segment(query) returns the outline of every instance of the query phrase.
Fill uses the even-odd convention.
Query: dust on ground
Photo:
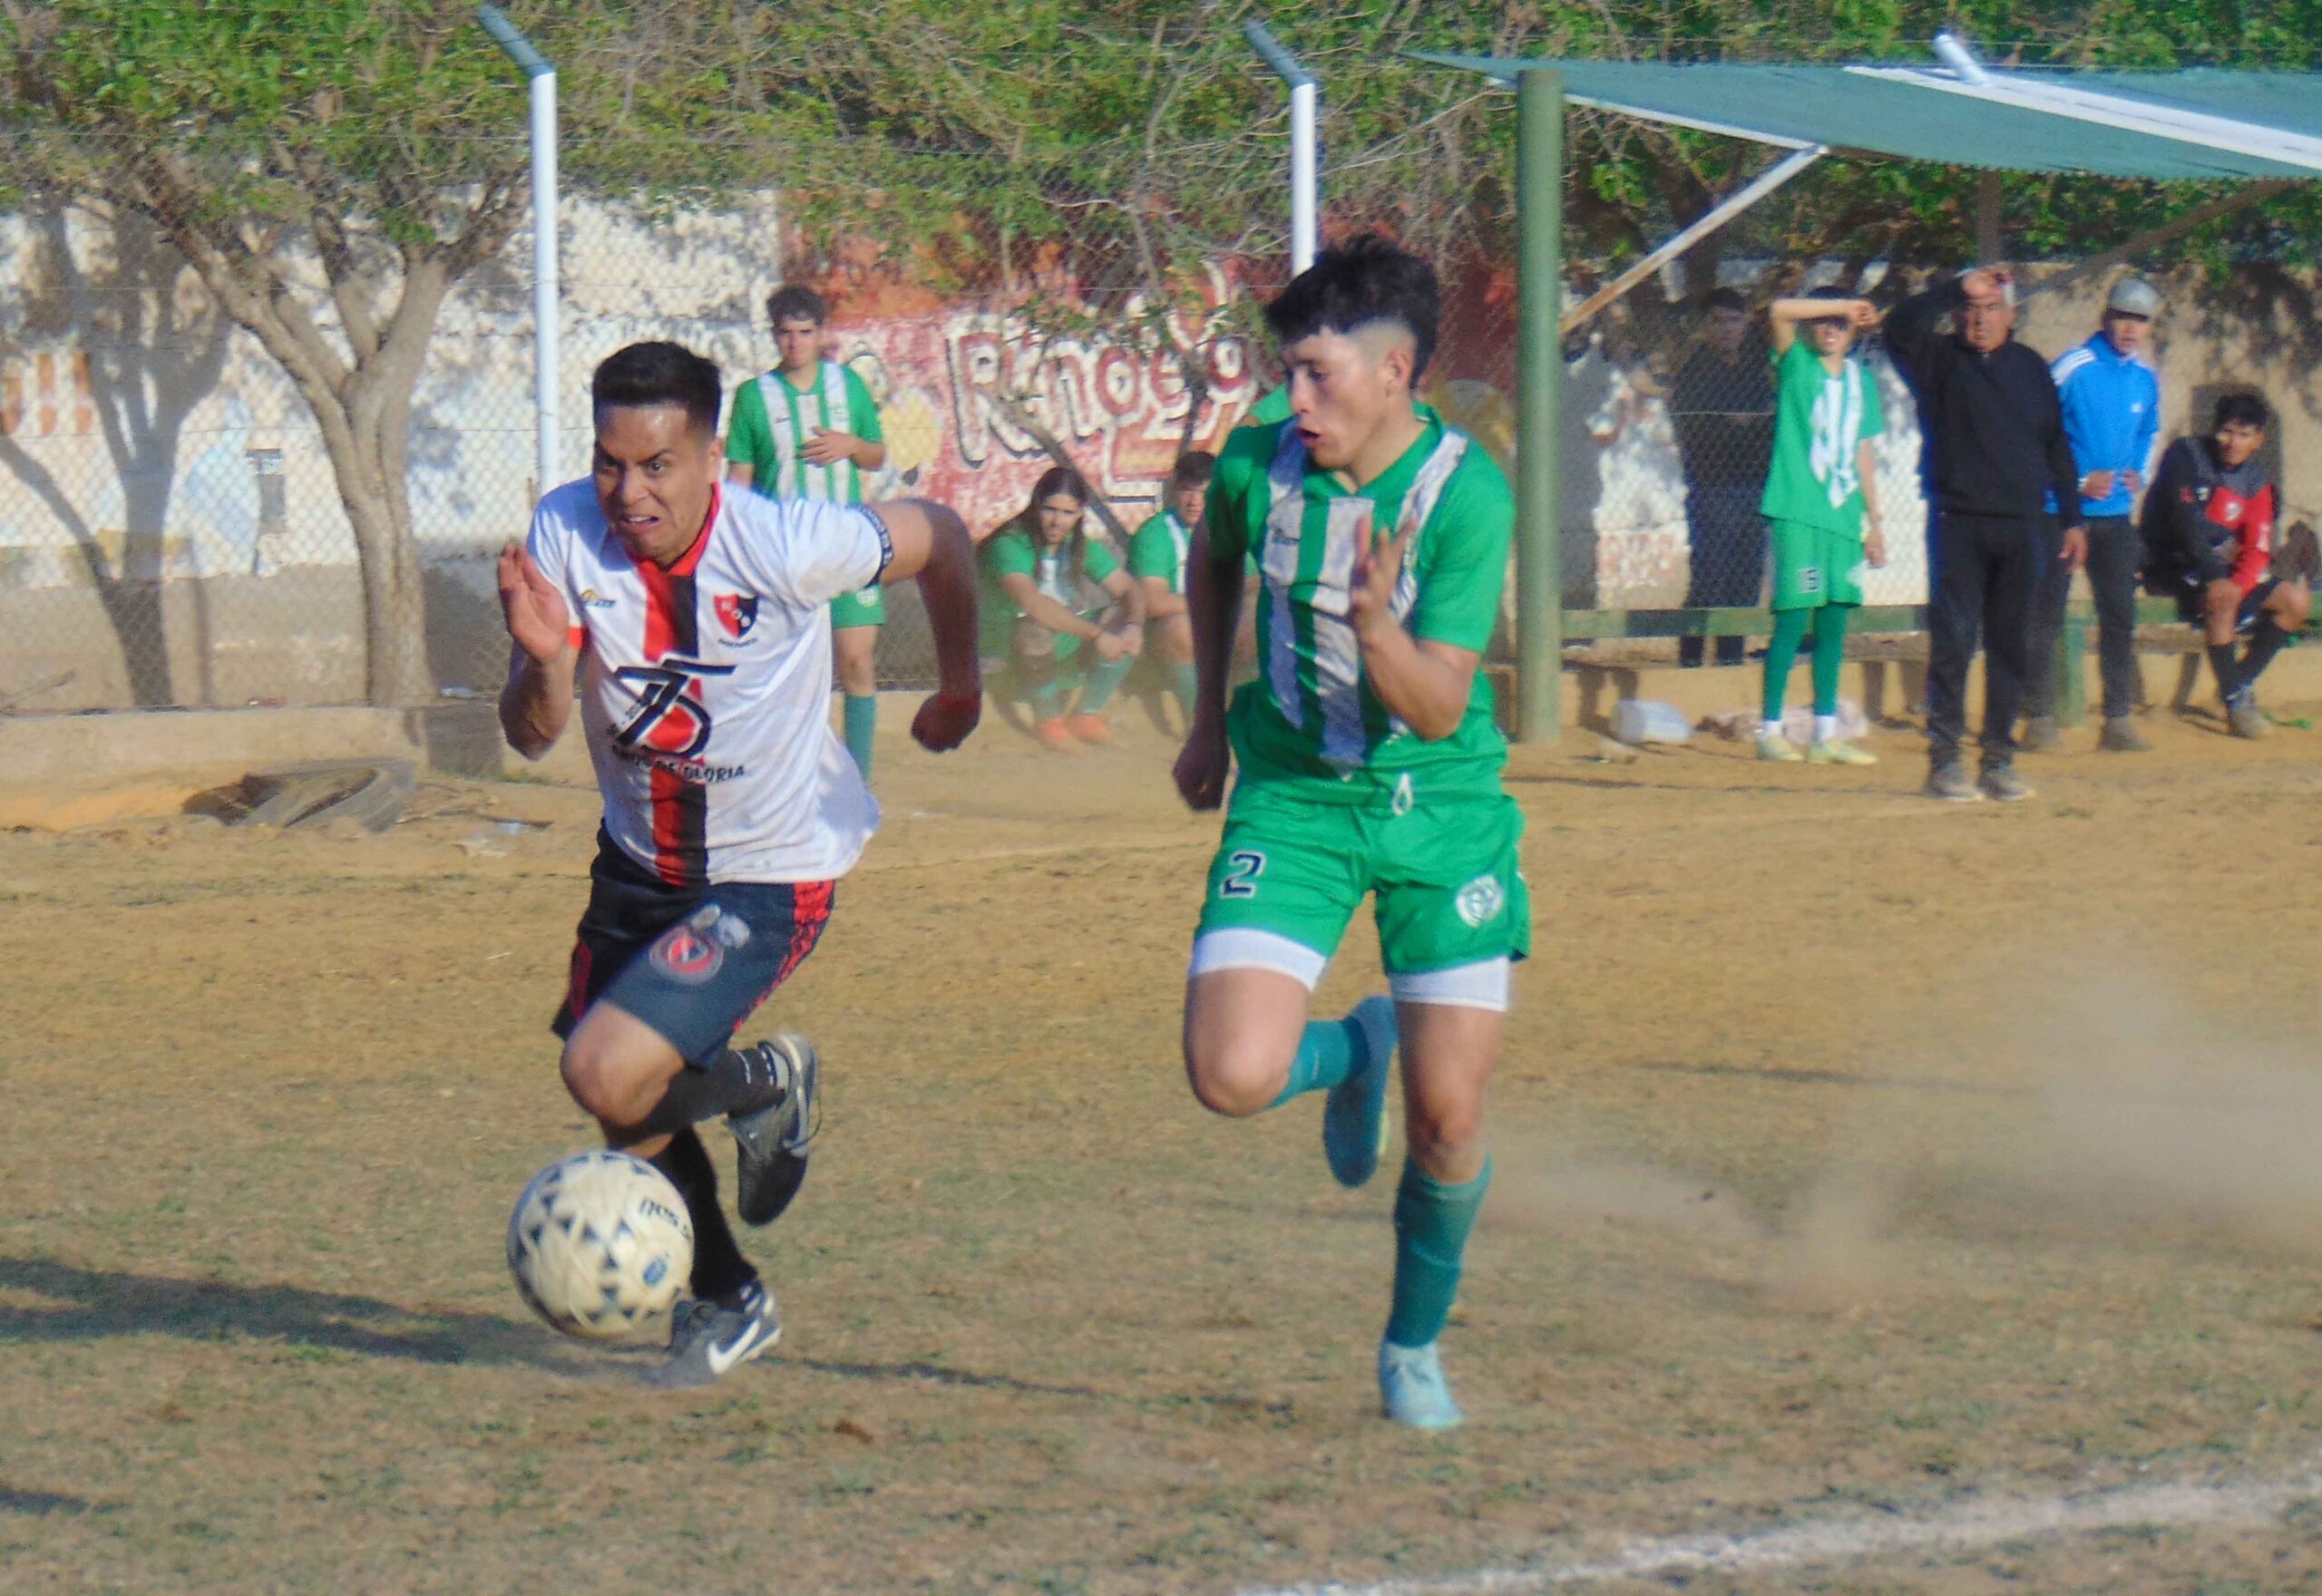
[[[558,1087],[548,1036],[592,838],[591,795],[531,783],[431,784],[385,838],[251,834],[190,819],[0,835],[0,1053],[12,1114],[0,1269],[0,1584],[13,1591],[605,1589],[1217,1591],[1584,1562],[1624,1542],[2181,1481],[2285,1478],[2322,1446],[2311,1372],[2322,1345],[2322,1182],[2307,1153],[2322,1098],[2311,1050],[2322,737],[2231,743],[2203,722],[2160,722],[2151,756],[2027,758],[2036,802],[1955,808],[1917,799],[1917,746],[1881,734],[1873,772],[1762,767],[1724,744],[1597,764],[1593,736],[1516,759],[1537,928],[1493,1103],[1499,1175],[1445,1356],[1474,1422],[1450,1438],[1391,1432],[1374,1417],[1370,1367],[1390,1266],[1390,1178],[1346,1194],[1322,1176],[1311,1105],[1238,1124],[1204,1116],[1181,1085],[1175,1035],[1185,947],[1215,823],[1176,808],[1157,736],[1064,760],[1000,730],[944,760],[883,744],[877,783],[890,820],[817,952],[765,1017],[815,1035],[831,1064],[827,1127],[799,1207],[746,1243],[778,1287],[788,1328],[779,1354],[706,1393],[669,1399],[628,1383],[646,1354],[560,1342],[523,1314],[500,1259],[506,1209],[533,1168],[590,1137]],[[2298,1590],[2322,1581],[2309,1504],[2252,1523],[2118,1528],[1982,1548],[1700,1576],[1714,1590]],[[1332,1012],[1379,981],[1373,939],[1360,922],[1317,1002]]]

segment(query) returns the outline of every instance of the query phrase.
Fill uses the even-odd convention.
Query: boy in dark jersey
[[[2148,589],[2176,599],[2185,620],[2203,626],[2210,657],[2233,735],[2250,739],[2263,735],[2267,724],[2254,699],[2254,684],[2273,657],[2304,623],[2311,609],[2311,594],[2303,576],[2280,576],[2272,571],[2278,499],[2276,488],[2260,459],[2269,419],[2267,404],[2254,394],[2229,394],[2219,401],[2209,437],[2181,437],[2165,452],[2142,510]],[[2237,659],[2234,640],[2242,632],[2249,640]]]

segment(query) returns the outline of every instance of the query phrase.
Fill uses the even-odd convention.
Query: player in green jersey
[[[1876,375],[1848,355],[1857,328],[1876,325],[1878,312],[1868,302],[1819,289],[1809,297],[1778,299],[1770,309],[1776,381],[1776,435],[1761,512],[1770,521],[1775,627],[1766,658],[1758,756],[1762,760],[1873,765],[1877,757],[1838,736],[1838,695],[1848,618],[1863,601],[1863,569],[1885,563],[1871,439],[1883,432],[1883,412]],[[1812,743],[1802,755],[1782,733],[1786,683],[1810,623],[1815,637],[1811,667],[1814,716]]]
[[[778,367],[737,389],[727,435],[727,479],[774,498],[805,498],[855,504],[863,501],[862,473],[882,468],[887,458],[879,413],[867,385],[857,374],[825,358],[827,307],[819,294],[793,285],[771,295],[766,308],[779,355]],[[831,606],[835,672],[844,696],[843,723],[847,748],[866,780],[871,771],[876,717],[875,642],[885,608],[878,587],[835,599]]]
[[[1166,484],[1163,508],[1130,538],[1129,569],[1145,591],[1149,647],[1168,673],[1171,685],[1190,725],[1195,688],[1192,633],[1185,603],[1186,574],[1194,534],[1200,525],[1216,457],[1205,451],[1188,451],[1179,456]]]
[[[1517,859],[1522,816],[1499,783],[1506,753],[1479,665],[1496,623],[1512,535],[1513,499],[1488,453],[1413,397],[1437,337],[1439,290],[1428,265],[1372,234],[1322,254],[1265,312],[1290,375],[1291,419],[1235,430],[1222,452],[1191,563],[1189,606],[1198,672],[1194,725],[1174,774],[1193,809],[1216,809],[1239,765],[1189,964],[1183,1044],[1193,1092],[1212,1111],[1241,1117],[1323,1090],[1322,1143],[1332,1175],[1350,1187],[1367,1182],[1379,1164],[1390,1066],[1400,1049],[1408,1149],[1394,1208],[1396,1254],[1391,1303],[1378,1358],[1382,1406],[1391,1420],[1433,1429],[1459,1423],[1435,1345],[1457,1292],[1465,1245],[1491,1175],[1481,1126],[1485,1091],[1501,1044],[1513,963],[1528,951],[1529,909]],[[1310,995],[1363,897],[1371,896],[1391,996],[1368,998],[1342,1019],[1309,1021]],[[1225,697],[1245,550],[1258,553],[1258,679]]]
[[[1085,517],[1092,491],[1076,471],[1053,466],[1039,479],[1026,511],[990,536],[980,550],[982,652],[994,672],[1010,675],[1029,703],[1036,738],[1056,752],[1114,740],[1103,711],[1143,647],[1144,595],[1103,538],[1088,535]]]

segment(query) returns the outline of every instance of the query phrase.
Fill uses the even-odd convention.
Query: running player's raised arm
[[[537,761],[555,744],[570,717],[575,696],[575,672],[585,629],[575,618],[564,590],[564,531],[544,505],[537,511],[527,542],[507,544],[499,556],[497,580],[505,625],[512,639],[508,679],[499,703],[500,718],[507,743],[527,760]]]
[[[1356,569],[1351,599],[1365,676],[1381,703],[1423,741],[1438,741],[1457,732],[1467,712],[1475,678],[1497,620],[1512,535],[1513,505],[1504,483],[1493,473],[1494,492],[1481,491],[1472,478],[1449,489],[1438,512],[1435,547],[1414,555],[1410,535],[1379,541]],[[1406,621],[1393,614],[1393,599],[1408,561],[1416,557],[1424,568],[1413,572],[1417,598]]]
[[[939,686],[913,719],[913,735],[923,746],[939,753],[959,745],[972,732],[981,714],[981,690],[978,635],[976,550],[965,522],[951,508],[931,501],[913,499],[881,502],[869,508],[885,525],[891,550],[881,580],[888,584],[916,579],[930,625],[938,664]]]

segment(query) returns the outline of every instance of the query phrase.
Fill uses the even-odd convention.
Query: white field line
[[[1917,1552],[1971,1552],[2024,1539],[2137,1526],[2259,1525],[2276,1519],[2293,1504],[2322,1495],[2322,1474],[2292,1478],[2205,1485],[2179,1484],[2142,1486],[2082,1496],[1965,1502],[1918,1514],[1834,1518],[1742,1535],[1704,1535],[1633,1540],[1605,1560],[1477,1572],[1465,1575],[1358,1584],[1326,1582],[1249,1591],[1244,1596],[1514,1596],[1600,1581],[1652,1580],[1676,1573],[1737,1573],[1865,1561]]]

